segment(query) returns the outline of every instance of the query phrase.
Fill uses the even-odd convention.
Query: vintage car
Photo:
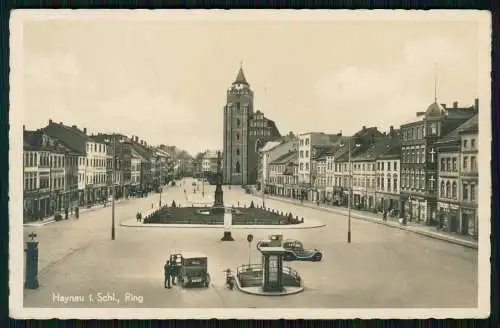
[[[283,259],[286,261],[292,261],[296,260],[303,261],[321,261],[322,257],[322,252],[317,249],[304,249],[303,245],[300,241],[292,239],[288,239],[282,242],[282,246],[286,251]]]
[[[210,276],[208,272],[207,263],[208,265],[208,259],[206,255],[199,253],[182,253],[182,264],[180,268],[179,279],[180,277],[180,283],[182,287],[197,286],[208,287],[210,283]]]
[[[256,246],[259,251],[261,247],[278,247],[282,246],[283,236],[280,234],[275,234],[269,236],[268,240],[261,240],[257,242]]]

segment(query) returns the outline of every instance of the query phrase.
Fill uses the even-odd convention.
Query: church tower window
[[[240,173],[240,163],[241,162],[237,161],[235,167],[235,171],[236,173]]]
[[[237,127],[240,127],[241,122],[240,119],[237,119],[236,122]]]
[[[239,156],[240,154],[240,150],[238,149],[236,149],[236,155]]]
[[[236,140],[240,140],[240,136],[238,132],[236,135]]]

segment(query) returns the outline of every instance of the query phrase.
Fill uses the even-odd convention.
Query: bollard
[[[30,241],[29,239],[27,243],[27,248],[25,249],[26,253],[26,271],[25,288],[30,289],[36,289],[39,287],[38,276],[38,242],[35,238],[38,236],[33,232],[29,234]]]
[[[77,207],[79,206],[75,207],[75,216],[77,220],[79,217],[79,207]]]

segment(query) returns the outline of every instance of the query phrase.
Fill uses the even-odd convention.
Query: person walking
[[[170,280],[171,276],[171,266],[169,261],[167,260],[164,266],[164,288],[171,288]]]

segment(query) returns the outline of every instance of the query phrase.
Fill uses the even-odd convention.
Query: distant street
[[[286,263],[300,272],[306,288],[301,294],[283,297],[270,297],[254,296],[227,290],[224,285],[224,270],[248,263],[248,246],[246,235],[251,232],[255,237],[251,247],[252,263],[258,263],[260,259],[254,242],[280,230],[233,230],[234,242],[221,243],[222,229],[123,227],[118,223],[135,217],[136,211],[158,206],[159,194],[153,194],[148,197],[126,200],[116,204],[116,240],[111,242],[111,206],[83,213],[78,221],[74,218],[39,227],[24,227],[24,235],[36,231],[40,241],[40,289],[24,291],[24,304],[30,307],[274,307],[477,307],[477,251],[369,222],[352,220],[352,244],[346,244],[347,219],[343,216],[274,200],[266,200],[266,206],[289,212],[305,219],[311,218],[326,223],[326,227],[314,229],[282,230],[284,238],[295,238],[303,242],[306,248],[321,248],[325,254],[322,263],[296,262]],[[213,285],[207,289],[163,289],[163,266],[170,253],[175,251],[198,251],[207,254]],[[262,199],[247,194],[239,187],[224,187],[225,205],[249,204],[251,200],[260,204]],[[166,187],[161,202],[188,204],[182,187]],[[57,296],[85,296],[85,302],[65,304],[57,301]],[[99,304],[96,300],[98,293],[114,293],[121,302],[111,301]],[[205,185],[206,198],[213,199],[214,186]],[[143,297],[143,302],[125,300],[125,294]],[[193,191],[190,179],[185,179],[185,186],[189,196]],[[192,199],[199,201],[202,187]],[[93,294],[93,303],[89,302],[88,294]]]

